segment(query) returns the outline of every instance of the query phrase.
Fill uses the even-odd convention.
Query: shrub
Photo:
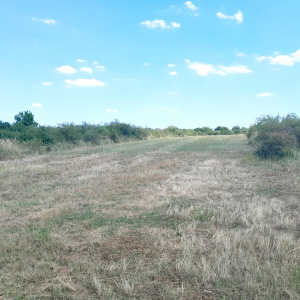
[[[277,159],[285,157],[291,155],[293,149],[297,148],[298,144],[296,137],[284,131],[280,131],[276,132],[271,132],[258,135],[257,138],[259,141],[256,152],[259,157],[266,159],[270,158],[273,159]]]
[[[249,128],[247,135],[250,144],[254,145],[256,149],[256,153],[260,158],[267,159],[279,159],[288,156],[292,155],[293,150],[299,149],[300,137],[300,120],[296,114],[290,114],[285,117],[275,116],[277,117],[269,116],[263,116],[257,119],[255,124]]]

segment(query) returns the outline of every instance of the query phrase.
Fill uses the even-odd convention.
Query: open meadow
[[[248,145],[245,135],[230,136],[208,136],[162,139],[87,147],[82,147],[40,155],[27,155],[13,159],[0,161],[0,300],[41,299],[139,299],[143,300],[152,299],[300,299],[300,157],[288,158],[278,161],[260,161],[252,155],[253,149]]]

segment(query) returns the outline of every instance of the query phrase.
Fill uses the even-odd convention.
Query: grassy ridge
[[[257,160],[251,153],[253,149],[247,144],[246,137],[241,136],[228,136],[193,137],[111,144],[95,147],[83,147],[37,156],[28,156],[17,160],[0,162],[0,298],[9,299],[269,299],[300,299],[300,291],[299,202],[298,204],[300,159],[296,157],[274,162]]]

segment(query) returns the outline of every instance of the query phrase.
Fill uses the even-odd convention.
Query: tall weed
[[[6,139],[0,139],[0,160],[8,158],[10,158],[18,156],[21,154],[21,149],[19,144],[16,140]]]

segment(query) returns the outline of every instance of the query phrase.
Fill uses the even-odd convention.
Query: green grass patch
[[[134,229],[144,226],[163,228],[167,228],[179,232],[179,225],[192,221],[201,222],[210,222],[217,214],[210,210],[196,210],[188,216],[173,212],[168,212],[170,205],[165,205],[152,211],[138,215],[132,216],[124,216],[116,217],[94,212],[90,210],[79,212],[67,213],[55,219],[51,222],[52,226],[67,226],[71,223],[81,223],[82,227],[88,229],[95,229],[106,226],[110,227],[108,232],[112,233],[122,226],[127,225]]]
[[[293,282],[296,287],[296,288],[300,293],[300,267],[296,267],[293,273]]]
[[[49,240],[50,239],[50,235],[51,229],[50,227],[45,227],[31,226],[32,225],[28,226],[28,231],[33,239],[34,240],[41,242],[45,242]]]

